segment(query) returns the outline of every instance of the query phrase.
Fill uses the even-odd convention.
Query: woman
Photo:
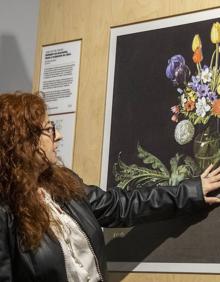
[[[143,188],[130,192],[126,192],[116,188],[110,189],[106,192],[94,186],[87,187],[76,174],[64,167],[57,164],[56,153],[57,143],[62,137],[48,117],[43,100],[37,95],[26,93],[0,94],[0,197],[1,201],[0,210],[0,281],[20,281],[24,282],[35,281],[71,282],[82,281],[106,281],[105,274],[105,266],[104,243],[101,227],[131,226],[138,223],[169,218],[173,216],[178,212],[193,212],[206,206],[205,202],[210,204],[220,202],[218,198],[208,197],[207,193],[220,187],[220,168],[213,171],[211,166],[198,178],[182,182],[178,187],[161,187]]]

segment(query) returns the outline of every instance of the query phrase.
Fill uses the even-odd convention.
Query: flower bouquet
[[[175,139],[179,144],[183,145],[194,139],[194,151],[195,157],[201,169],[204,169],[208,164],[219,161],[220,155],[220,139],[219,128],[220,106],[220,78],[219,59],[220,27],[220,22],[213,23],[211,30],[211,42],[216,45],[211,57],[209,66],[200,64],[203,60],[202,43],[199,34],[195,35],[192,42],[192,48],[193,54],[192,59],[196,66],[196,71],[194,75],[191,75],[191,71],[187,65],[183,56],[178,54],[170,58],[166,70],[166,76],[172,81],[174,86],[177,87],[178,99],[179,100],[178,104],[171,107],[172,114],[171,121],[178,123],[175,129]],[[200,127],[199,134],[194,138],[195,126]],[[202,124],[203,130],[200,129]]]

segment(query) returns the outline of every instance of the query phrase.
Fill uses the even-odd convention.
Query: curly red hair
[[[42,124],[46,115],[46,106],[40,95],[28,93],[8,93],[0,95],[0,130],[1,134],[0,143],[0,198],[3,203],[9,206],[16,220],[18,231],[22,246],[27,249],[33,249],[39,246],[42,237],[45,232],[50,232],[49,223],[49,214],[46,206],[42,200],[38,192],[38,187],[43,187],[50,192],[53,198],[57,201],[69,200],[73,198],[82,199],[84,195],[83,183],[79,177],[65,167],[50,164],[44,153],[39,148],[39,139],[42,132]],[[46,169],[42,172],[42,158],[46,165]]]

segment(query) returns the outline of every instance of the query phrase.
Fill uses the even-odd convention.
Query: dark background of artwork
[[[210,33],[213,22],[219,21],[219,18],[205,21],[155,30],[120,36],[117,41],[113,97],[108,176],[108,188],[116,185],[111,169],[118,158],[118,154],[122,152],[121,159],[127,164],[143,165],[137,157],[137,143],[139,142],[142,147],[156,156],[169,168],[169,161],[177,152],[192,155],[192,143],[182,146],[178,145],[174,138],[174,131],[176,124],[171,121],[170,107],[178,103],[176,89],[166,77],[165,72],[168,61],[173,55],[180,54],[184,57],[193,75],[196,71],[196,66],[192,60],[192,41],[195,34],[199,34],[203,44],[203,51],[204,59],[201,63],[209,65],[215,46],[210,40]],[[220,209],[213,209],[207,218],[207,212],[202,212],[193,216],[189,215],[168,220],[163,222],[149,223],[135,227],[131,230],[117,229],[105,229],[105,236],[107,247],[108,261],[151,262],[192,262],[220,263]],[[123,234],[123,239],[119,238]]]
[[[199,33],[203,44],[203,49],[204,59],[201,65],[209,65],[213,51],[215,50],[215,45],[211,43],[210,36],[210,32],[212,25],[218,19],[155,30],[120,36],[118,37],[117,42],[114,83],[112,115],[109,158],[108,187],[116,185],[112,172],[113,165],[117,160],[119,152],[122,152],[121,157],[127,164],[142,164],[137,157],[137,143],[139,142],[142,147],[156,156],[169,167],[169,161],[177,152],[192,155],[192,142],[184,146],[178,145],[174,138],[174,131],[176,124],[170,120],[172,115],[170,107],[178,103],[178,93],[170,80],[166,78],[165,71],[169,60],[173,55],[180,54],[185,58],[186,62],[190,69],[193,75],[196,71],[196,66],[192,60],[192,41],[195,34]]]

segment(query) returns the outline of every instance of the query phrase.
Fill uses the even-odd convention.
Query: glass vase
[[[202,171],[205,169],[212,163],[215,165],[220,161],[220,140],[219,123],[219,119],[217,118],[209,121],[207,125],[202,128],[199,128],[198,133],[194,139],[193,146],[193,150],[195,159],[197,163],[201,170]]]

